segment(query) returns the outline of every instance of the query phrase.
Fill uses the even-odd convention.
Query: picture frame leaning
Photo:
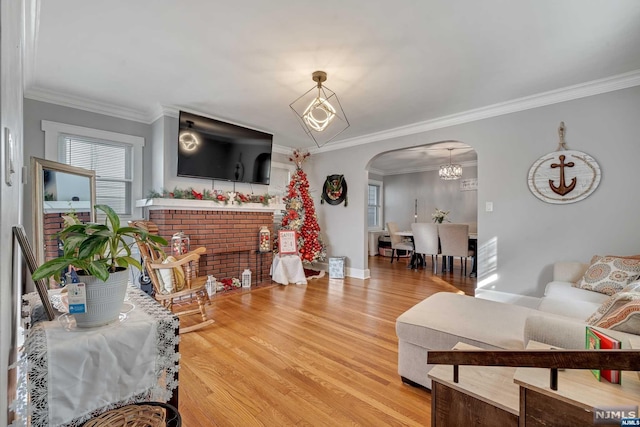
[[[29,271],[31,274],[36,270],[37,265],[34,253],[26,236],[26,234],[22,225],[16,225],[12,227],[13,234],[20,247]],[[48,320],[55,320],[55,312],[48,295],[48,287],[45,279],[39,279],[41,280],[34,281],[36,289],[44,308]]]

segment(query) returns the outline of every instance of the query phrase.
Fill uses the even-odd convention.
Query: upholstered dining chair
[[[404,250],[402,251],[412,252],[414,249],[413,244],[405,242],[403,236],[398,235],[399,230],[396,222],[387,222],[387,229],[389,230],[392,246],[392,250],[391,263],[393,263],[394,255],[397,256],[397,260],[399,261],[399,255],[398,250]]]
[[[143,264],[153,285],[155,299],[166,308],[178,316],[200,313],[201,321],[195,324],[185,327],[180,327],[180,333],[185,333],[200,329],[214,323],[214,320],[208,318],[205,308],[205,304],[210,304],[209,298],[206,288],[207,276],[199,276],[199,257],[206,252],[206,248],[201,247],[182,255],[176,256],[175,260],[169,261],[164,253],[154,249],[144,242],[135,239],[143,260]],[[149,220],[129,221],[129,225],[138,227],[152,234],[158,234],[158,226]],[[195,298],[198,308],[191,308]]]
[[[439,249],[438,228],[438,224],[434,223],[412,223],[411,225],[413,236],[415,253],[424,258],[427,255],[431,255],[434,273],[437,273],[437,262]],[[425,261],[425,268],[426,266],[426,259]]]
[[[461,257],[461,273],[463,273],[463,267],[464,269],[464,275],[466,275],[467,263],[467,258],[471,255],[469,249],[469,224],[438,224],[438,232],[440,240],[441,252],[441,256],[457,257]],[[443,266],[445,264],[443,258]]]

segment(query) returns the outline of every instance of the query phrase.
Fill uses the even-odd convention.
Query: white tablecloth
[[[179,338],[175,332],[180,323],[173,315],[136,288],[129,287],[128,300],[135,308],[127,314],[126,319],[99,328],[81,329],[75,328],[73,324],[58,320],[37,322],[29,332],[25,345],[29,375],[32,425],[77,425],[102,412],[125,404],[148,400],[168,400],[178,383],[173,380],[173,373],[177,371],[179,355],[174,350]]]
[[[270,273],[273,281],[283,285],[294,284],[307,284],[303,266],[300,257],[296,255],[276,255],[273,259]]]

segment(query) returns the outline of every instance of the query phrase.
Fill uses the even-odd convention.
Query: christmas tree
[[[296,169],[292,177],[288,187],[288,191],[284,199],[286,209],[281,226],[281,230],[291,230],[296,231],[299,253],[303,262],[310,263],[316,261],[323,261],[326,256],[326,248],[320,236],[320,228],[317,221],[314,204],[309,192],[309,185],[306,173],[302,170],[302,165],[309,156],[308,152],[302,152],[296,148],[289,160],[296,164]],[[276,238],[276,249],[277,247],[277,236]]]

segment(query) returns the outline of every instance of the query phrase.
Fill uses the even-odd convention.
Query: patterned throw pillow
[[[590,325],[594,326],[602,319],[610,315],[630,301],[640,300],[640,281],[636,281],[627,286],[620,292],[613,295],[602,304],[585,322]]]
[[[621,307],[614,311],[609,315],[605,316],[598,321],[594,326],[633,334],[637,335],[640,334],[640,300],[633,300],[628,302]]]
[[[609,295],[619,292],[628,284],[640,277],[640,259],[607,256],[593,258],[590,266],[585,273],[581,281],[574,285],[576,287]]]

